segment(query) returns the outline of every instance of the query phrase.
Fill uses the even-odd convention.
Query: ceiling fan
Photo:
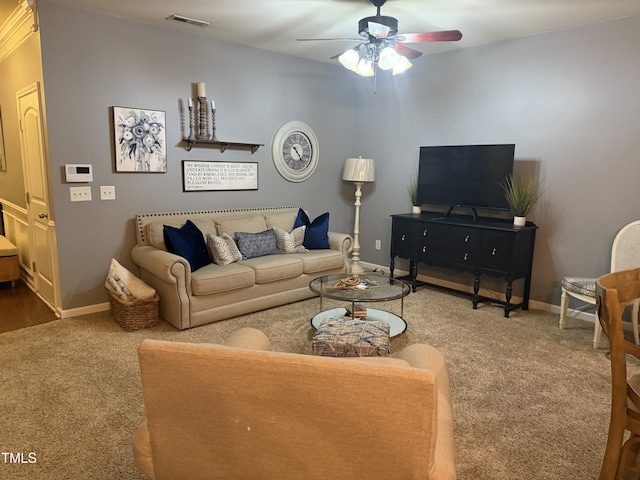
[[[380,15],[381,6],[385,4],[386,0],[369,0],[377,9],[376,15],[364,18],[359,21],[358,28],[360,38],[310,38],[296,39],[300,41],[348,40],[361,42],[355,47],[329,58],[336,59],[346,68],[364,76],[373,76],[378,68],[385,70],[392,70],[394,75],[405,71],[412,66],[410,59],[418,58],[423,53],[405,45],[409,43],[418,43],[444,41],[459,41],[462,37],[462,33],[458,30],[453,30],[402,34],[398,33],[398,20],[393,17]]]

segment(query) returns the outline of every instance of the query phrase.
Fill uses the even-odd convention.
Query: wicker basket
[[[148,328],[158,325],[160,321],[158,310],[159,297],[157,293],[151,301],[135,300],[131,302],[126,302],[109,292],[112,318],[126,331],[133,331],[141,329]]]

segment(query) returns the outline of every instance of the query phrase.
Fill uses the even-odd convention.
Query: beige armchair
[[[139,348],[139,360],[147,419],[132,436],[135,458],[141,471],[150,479],[260,479],[395,478],[456,479],[450,388],[446,362],[436,348],[421,344],[410,345],[393,357],[333,358],[270,351],[270,341],[259,330],[244,328],[234,333],[224,345],[198,344],[144,340]]]

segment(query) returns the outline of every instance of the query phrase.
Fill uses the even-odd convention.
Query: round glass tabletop
[[[409,294],[411,290],[411,286],[404,281],[373,274],[362,274],[351,276],[347,274],[336,274],[319,277],[311,281],[309,285],[310,290],[323,297],[352,302],[380,302],[403,298]],[[356,282],[348,282],[349,279],[354,279],[356,276],[360,283],[353,285],[345,285],[344,280],[347,284]]]

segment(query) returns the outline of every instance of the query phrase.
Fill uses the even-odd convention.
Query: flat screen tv
[[[434,205],[450,207],[448,214],[454,207],[470,207],[475,215],[475,209],[510,210],[500,184],[513,172],[515,144],[494,144],[488,145],[421,146],[420,148],[417,199],[420,205]]]

